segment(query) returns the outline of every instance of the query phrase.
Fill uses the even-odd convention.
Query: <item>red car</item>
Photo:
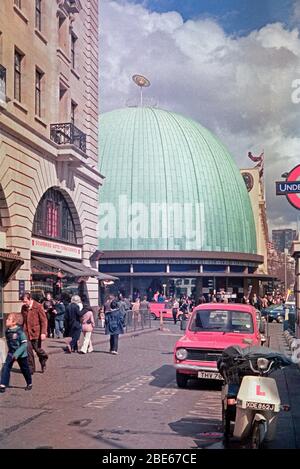
[[[172,310],[172,304],[169,302],[161,302],[163,303],[155,302],[151,302],[150,305],[150,310],[151,318],[155,320],[158,319],[159,321],[160,317],[160,312],[164,313],[163,314],[163,319],[173,319]],[[181,320],[182,313],[178,308],[177,319],[177,320]]]
[[[261,333],[264,333],[264,324],[260,319],[260,314],[253,306],[244,304],[205,303],[200,305],[194,309],[187,324],[187,326],[184,336],[178,340],[174,348],[174,361],[176,372],[176,379],[178,387],[184,388],[190,378],[198,378],[205,379],[222,380],[222,376],[218,373],[217,364],[217,360],[221,355],[223,350],[229,346],[234,345],[246,346],[249,345],[261,345],[262,341]]]

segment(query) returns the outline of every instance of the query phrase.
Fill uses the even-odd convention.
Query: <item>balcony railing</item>
[[[86,134],[84,133],[73,124],[71,123],[59,123],[55,124],[50,124],[50,139],[56,143],[60,145],[69,144],[73,144],[82,151],[86,154]]]
[[[4,101],[6,97],[6,68],[0,64],[0,99],[2,99]]]

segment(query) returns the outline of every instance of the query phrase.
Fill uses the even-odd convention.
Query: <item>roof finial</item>
[[[149,87],[151,83],[150,82],[147,78],[141,75],[135,74],[137,75],[133,75],[132,78],[136,85],[140,87],[141,98],[140,103],[141,108],[143,105],[143,97],[142,93],[143,87]]]

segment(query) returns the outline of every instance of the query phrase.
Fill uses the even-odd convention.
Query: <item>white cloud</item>
[[[117,108],[124,107],[127,99],[137,98],[139,93],[131,80],[132,74],[139,73],[147,76],[152,84],[143,96],[155,96],[159,106],[191,117],[212,130],[227,146],[240,167],[252,166],[247,154],[250,149],[255,153],[265,150],[267,210],[271,227],[288,225],[297,220],[297,211],[289,205],[285,197],[275,197],[275,181],[280,179],[280,175],[300,163],[300,104],[294,104],[291,98],[293,81],[300,77],[300,41],[298,28],[289,30],[280,23],[268,24],[259,30],[252,31],[248,36],[235,38],[227,35],[217,23],[210,19],[184,21],[176,11],[162,14],[152,13],[140,5],[129,4],[125,1],[102,0],[100,15],[100,104],[102,112]],[[293,20],[300,19],[300,1],[296,0]]]

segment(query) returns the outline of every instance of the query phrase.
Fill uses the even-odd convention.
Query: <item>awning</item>
[[[2,263],[2,272],[3,276],[2,278],[4,287],[8,282],[16,273],[24,263],[24,261],[19,255],[11,253],[11,252],[0,250],[0,260]]]
[[[95,277],[101,280],[118,280],[118,278],[110,275],[101,273],[96,270],[86,266],[79,262],[72,261],[66,260],[59,260],[55,258],[48,258],[37,256],[33,256],[32,259],[35,260],[44,265],[47,265],[60,271],[63,273],[71,274],[74,277]]]
[[[34,256],[31,258],[35,261],[37,261],[41,264],[45,266],[48,266],[57,270],[63,273],[70,274],[74,277],[77,277],[82,276],[82,272],[70,266],[63,264],[60,260],[53,258],[48,258],[36,256]]]
[[[81,263],[75,261],[63,260],[62,263],[67,265],[73,268],[75,268],[81,271],[82,272],[81,276],[89,276],[98,278],[100,280],[118,280],[118,278],[108,274],[102,273],[92,268],[86,266]]]

